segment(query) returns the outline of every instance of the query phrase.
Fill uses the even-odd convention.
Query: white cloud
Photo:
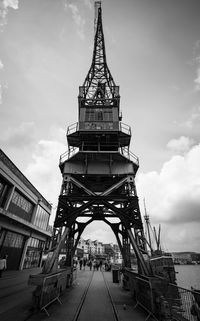
[[[10,7],[14,9],[18,9],[19,1],[17,0],[3,0],[2,2],[4,7],[6,8]]]
[[[7,129],[3,131],[0,137],[0,141],[5,144],[10,148],[14,148],[19,149],[24,148],[28,146],[34,142],[36,129],[34,122],[22,122],[19,126],[13,127],[8,127]]]
[[[116,238],[110,227],[105,223],[100,221],[94,221],[88,225],[83,232],[82,237],[85,239],[97,240],[102,242],[105,243],[117,243]]]
[[[197,72],[197,78],[194,80],[195,84],[195,89],[199,91],[200,89],[200,67],[198,67]]]
[[[175,124],[187,129],[191,130],[197,128],[197,129],[199,133],[200,117],[200,108],[199,106],[195,106],[197,107],[194,107],[189,115],[188,119],[182,123],[175,122]]]
[[[184,250],[186,246],[192,250],[197,249],[200,242],[199,227],[200,229],[200,149],[200,145],[195,145],[183,156],[174,156],[167,162],[165,162],[160,172],[151,172],[144,174],[142,173],[137,176],[137,187],[139,198],[143,199],[145,196],[148,211],[154,223],[161,223],[164,227],[165,232],[164,233],[165,243],[173,250],[180,249]],[[193,229],[194,226],[198,226],[198,229]],[[188,235],[191,236],[189,242]],[[141,212],[143,206],[141,203]],[[198,238],[199,243],[196,242]]]
[[[69,3],[69,5],[66,1],[65,6],[65,10],[70,10],[72,14],[72,17],[74,21],[76,26],[76,30],[79,37],[83,40],[85,39],[84,29],[85,21],[85,20],[81,15],[77,5],[73,3]]]
[[[4,67],[4,66],[1,60],[0,61],[0,69],[1,71]]]
[[[2,85],[0,83],[0,106],[2,103]]]
[[[182,136],[177,139],[173,139],[168,142],[167,144],[167,148],[174,152],[181,154],[189,151],[190,149],[194,144],[195,143],[193,139],[188,137]]]
[[[19,1],[17,0],[0,0],[0,26],[4,26],[7,23],[6,18],[6,17],[8,13],[9,7],[13,9],[17,10],[19,6]]]
[[[84,0],[84,2],[85,6],[89,8],[91,11],[92,7],[92,1],[90,0]]]
[[[3,87],[1,83],[0,84],[0,104],[2,104],[2,99]],[[4,66],[1,60],[0,61],[0,72],[4,67]]]
[[[65,152],[66,148],[63,144],[55,140],[40,140],[38,143],[36,148],[33,153],[32,157],[33,161],[28,165],[24,172],[27,177],[32,183],[41,193],[49,202],[53,203],[54,209],[57,205],[62,181],[62,176],[59,167],[59,156]],[[52,214],[51,220],[51,224],[53,224],[55,213]]]
[[[199,91],[200,89],[200,40],[196,41],[196,42],[194,46],[194,63],[197,67],[196,73],[197,75],[196,79],[194,80],[195,86],[195,90]]]

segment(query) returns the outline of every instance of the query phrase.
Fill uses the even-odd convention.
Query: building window
[[[49,213],[47,212],[39,205],[37,210],[35,218],[33,224],[40,228],[44,230],[47,230],[48,225],[49,221]]]
[[[4,178],[0,176],[0,207],[2,207],[2,209],[5,205],[6,201],[8,198],[9,193],[11,186],[7,181],[3,179]]]
[[[99,108],[89,108],[86,110],[85,117],[85,121],[91,122],[96,121],[113,121],[113,113],[112,108],[101,109]]]
[[[34,238],[30,237],[32,238],[29,238],[28,243],[26,254],[24,262],[23,269],[38,267],[40,263],[42,251],[44,247],[45,242],[42,241],[38,239]]]
[[[22,218],[27,221],[31,221],[31,217],[33,210],[33,204],[30,202],[23,196],[18,192],[16,191],[14,191],[8,210],[9,211],[17,216],[21,217]]]
[[[3,246],[5,247],[12,248],[10,247],[15,248],[22,248],[24,239],[24,236],[19,234],[8,231],[6,234],[4,241],[4,242]]]

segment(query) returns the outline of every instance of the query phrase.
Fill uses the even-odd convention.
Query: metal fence
[[[39,302],[40,309],[45,311],[48,316],[49,316],[49,314],[46,308],[53,302],[57,300],[61,305],[61,302],[59,298],[63,287],[66,287],[67,279],[67,278],[63,276],[59,273],[57,273],[52,276],[48,276],[43,279],[42,290],[41,288],[40,304]]]
[[[128,283],[128,287],[132,294],[132,295],[136,301],[136,305],[134,306],[140,305],[148,314],[147,318],[145,319],[148,320],[151,316],[154,320],[158,320],[157,315],[158,310],[157,309],[154,298],[155,298],[153,289],[151,279],[146,279],[139,276],[138,274],[131,271],[126,270],[125,275],[126,283]],[[125,288],[127,288],[127,285],[125,285]]]
[[[164,297],[169,306],[170,312],[173,321],[174,320],[182,321],[184,320],[191,321],[195,321],[200,320],[200,293],[193,291],[188,290],[184,288],[179,287],[173,284],[169,284],[167,293],[165,293]]]
[[[50,275],[41,274],[35,275],[31,275],[29,278],[29,285],[35,285],[36,287],[33,293],[32,300],[33,298],[33,305],[35,309],[37,309],[44,310],[48,316],[47,307],[53,302],[57,300],[60,304],[61,302],[59,298],[61,294],[65,291],[65,289],[71,285],[73,280],[73,274],[70,267],[70,269],[65,269],[58,271],[60,272],[50,274]]]
[[[169,283],[162,278],[156,277],[148,277],[146,278],[126,269],[124,276],[126,281],[126,287],[128,287],[136,301],[136,303],[143,307],[149,314],[147,320],[151,315],[155,320],[186,321],[200,321],[200,293],[198,292],[188,290]]]

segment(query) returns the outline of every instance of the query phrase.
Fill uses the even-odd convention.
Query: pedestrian
[[[79,263],[80,270],[82,270],[83,260],[81,259],[80,258]]]
[[[106,272],[108,269],[108,263],[106,259],[104,263],[105,268],[104,268]]]
[[[88,265],[90,269],[91,272],[92,269],[92,262],[93,261],[89,260]]]
[[[103,261],[101,259],[99,264],[100,270],[102,269]]]
[[[99,260],[98,259],[96,262],[96,266],[98,272],[100,264]]]
[[[83,260],[83,265],[85,271],[85,268],[87,261],[85,257]]]
[[[0,259],[0,279],[2,276],[3,270],[4,272],[7,268],[7,255],[4,255],[3,258]]]
[[[96,268],[96,260],[93,260],[92,266],[93,264],[93,269],[95,272]]]

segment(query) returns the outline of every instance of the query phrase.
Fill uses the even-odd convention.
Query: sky
[[[142,217],[144,216],[143,198],[153,227],[161,223],[161,243],[164,250],[173,251],[200,251],[200,87],[200,0],[102,0],[103,26],[105,39],[107,62],[116,84],[120,86],[121,108],[123,115],[123,122],[131,126],[132,130],[131,151],[140,158],[140,167],[136,177],[136,185]],[[59,156],[67,150],[66,134],[67,126],[78,121],[78,87],[82,85],[91,64],[92,58],[94,34],[94,1],[88,0],[0,0],[0,147],[32,183],[53,206],[51,224],[53,224],[62,178],[59,168]],[[106,242],[116,242],[113,232],[103,223],[93,222],[84,232],[83,237]]]

